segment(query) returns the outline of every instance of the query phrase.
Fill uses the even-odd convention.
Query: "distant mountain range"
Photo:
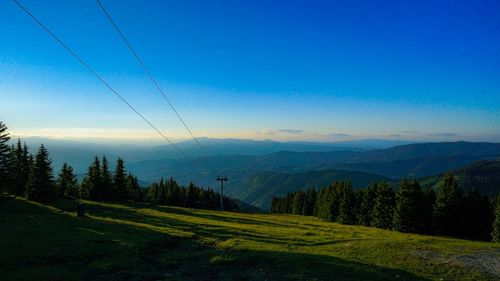
[[[407,141],[373,139],[331,143],[311,142],[281,142],[269,140],[221,139],[198,138],[207,153],[205,156],[193,140],[183,141],[175,144],[189,156],[193,158],[204,157],[236,155],[254,156],[268,154],[283,151],[306,152],[321,152],[347,150],[360,151],[377,148],[386,148],[396,145],[408,143]],[[78,141],[52,139],[50,138],[28,137],[21,140],[27,143],[33,153],[42,143],[48,148],[55,168],[59,169],[67,161],[79,173],[84,173],[95,155],[105,155],[112,162],[118,157],[123,157],[127,163],[148,160],[179,159],[182,155],[170,145],[151,146],[128,144],[102,144]],[[12,138],[11,143],[17,142],[17,138]]]
[[[192,181],[199,185],[218,188],[215,177],[222,174],[228,176],[226,192],[233,197],[266,209],[273,194],[281,194],[301,188],[327,185],[335,180],[351,179],[355,187],[363,187],[373,181],[396,181],[404,177],[417,178],[427,177],[427,184],[432,184],[432,176],[451,170],[457,170],[476,161],[500,159],[500,143],[455,142],[406,144],[377,149],[367,149],[368,144],[383,146],[398,143],[394,141],[369,140],[353,142],[337,143],[285,142],[225,139],[199,139],[207,152],[207,156],[203,156],[194,142],[190,141],[177,143],[191,158],[182,158],[169,146],[142,147],[135,145],[105,145],[37,139],[26,139],[27,143],[33,148],[44,142],[48,148],[56,170],[60,168],[64,162],[69,162],[82,177],[95,155],[106,155],[113,167],[116,157],[125,158],[127,169],[135,174],[144,185],[153,181],[172,176],[183,185]],[[478,170],[470,167],[470,171]],[[359,147],[355,144],[364,144]]]
[[[392,179],[398,179],[404,177],[423,177],[437,174],[450,170],[457,169],[474,162],[482,160],[500,159],[500,143],[484,143],[454,142],[452,143],[432,143],[403,145],[381,150],[361,151],[346,150],[318,152],[299,152],[283,151],[269,154],[248,156],[234,155],[225,155],[201,158],[150,160],[140,161],[130,164],[129,168],[144,180],[153,180],[163,176],[173,176],[182,182],[193,180],[205,185],[213,183],[213,178],[218,173],[223,173],[232,178],[235,183],[251,175],[266,171],[289,173],[295,173],[313,170],[337,170],[360,171],[377,174]]]

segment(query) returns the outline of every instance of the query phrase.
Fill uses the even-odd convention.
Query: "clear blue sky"
[[[500,1],[184,1],[123,1],[101,0],[141,56],[188,124],[198,136],[293,140],[315,140],[330,141],[370,137],[429,140],[473,140],[500,141]],[[0,1],[0,117],[15,134],[66,137],[158,138],[147,126],[12,2]],[[36,16],[92,66],[115,88],[168,135],[177,138],[188,137],[186,132],[152,85],[93,0],[77,1],[49,1],[19,0]]]

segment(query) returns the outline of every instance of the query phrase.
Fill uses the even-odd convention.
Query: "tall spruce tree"
[[[276,196],[273,196],[271,203],[271,213],[281,213],[279,212],[279,208],[278,206],[280,202],[280,198]]]
[[[146,192],[146,202],[152,203],[156,203],[158,202],[159,192],[159,184],[155,182],[150,185]]]
[[[42,144],[35,158],[35,162],[30,172],[29,179],[25,190],[27,198],[34,201],[43,202],[50,202],[55,200],[55,186],[53,178],[53,171],[51,165],[51,161],[49,158],[48,152]]]
[[[129,193],[130,199],[134,201],[140,202],[145,200],[145,194],[144,192],[139,185],[137,177],[133,176],[130,172],[127,177],[127,189]]]
[[[9,133],[7,132],[8,128],[1,120],[0,123],[0,196],[4,192],[6,192],[8,188],[10,183],[9,176],[10,167],[9,160],[9,155],[10,149],[7,143],[10,139]]]
[[[177,183],[178,182],[174,181],[171,177],[171,179],[167,184],[167,188],[168,200],[167,204],[175,206],[182,206],[182,202],[181,189]],[[197,199],[193,200],[196,201]],[[193,186],[194,188],[194,183]]]
[[[292,206],[292,213],[295,214],[302,215],[302,211],[304,207],[305,199],[305,193],[299,190],[294,193],[294,194]]]
[[[197,197],[197,193],[194,184],[191,182],[190,182],[186,191],[186,195],[185,206],[191,208],[196,208]],[[173,182],[173,179],[171,179],[169,180]]]
[[[459,236],[463,234],[462,226],[463,208],[463,197],[462,192],[458,185],[458,183],[452,173],[446,173],[443,177],[443,181],[436,195],[436,200],[434,208],[435,223],[436,231],[441,234],[455,236]]]
[[[464,208],[463,215],[463,222],[465,226],[463,229],[465,237],[470,239],[485,240],[489,240],[492,229],[491,229],[494,218],[494,208],[490,204],[490,200],[486,197],[481,196],[479,192],[475,189],[471,189],[464,199],[463,209]]]
[[[339,223],[352,225],[357,223],[356,218],[356,213],[355,206],[356,208],[355,194],[352,188],[351,182],[342,182],[339,187],[339,204],[338,202],[339,208],[338,216],[337,220]]]
[[[116,167],[113,179],[113,194],[115,199],[119,201],[123,201],[126,200],[131,199],[128,183],[128,182],[123,159],[119,158],[118,157]]]
[[[425,228],[422,233],[431,234],[435,232],[434,226],[435,228],[434,220],[435,222],[434,215],[434,207],[436,199],[436,194],[433,188],[428,188],[423,190],[424,199],[423,216]]]
[[[492,231],[491,235],[492,237],[492,241],[495,242],[500,243],[500,194],[499,194],[496,199],[495,206],[495,218],[492,227]]]
[[[316,203],[316,201],[317,193],[315,189],[308,189],[306,192],[305,196],[305,200],[302,212],[303,216],[304,215],[310,216],[313,215]]]
[[[25,142],[22,147],[19,139],[16,148],[16,158],[15,160],[17,169],[15,175],[14,180],[16,187],[16,195],[24,196],[25,192],[25,188],[27,184],[29,176],[31,165],[30,161],[28,148]]]
[[[316,204],[314,210],[314,215],[322,219],[327,219],[328,215],[327,208],[327,189],[329,188],[323,188],[317,193]]]
[[[89,167],[86,175],[82,183],[81,189],[81,194],[83,198],[88,198],[92,200],[100,201],[105,199],[102,181],[101,165],[100,160],[96,155],[93,162]]]
[[[71,198],[75,199],[79,197],[78,186],[78,182],[75,175],[72,167],[66,163],[64,163],[62,168],[59,174],[57,182],[57,195],[62,197]]]
[[[115,199],[115,195],[113,192],[114,188],[113,187],[113,183],[112,176],[110,171],[109,164],[107,159],[104,155],[102,159],[101,173],[102,179],[101,184],[101,188],[103,193],[103,197],[102,200],[109,201],[109,200],[113,200]]]
[[[418,182],[415,180],[410,181],[406,179],[403,179],[400,184],[400,188],[396,195],[396,205],[394,210],[393,229],[401,232],[420,233],[424,232],[426,228],[424,216],[425,214],[425,198],[422,190]]]
[[[157,199],[157,203],[161,205],[163,205],[167,204],[168,200],[168,191],[163,178],[162,176],[158,185]]]
[[[378,184],[374,183],[369,186],[362,194],[360,206],[360,209],[358,213],[358,220],[361,225],[370,226],[372,221],[372,214],[375,202],[376,193],[377,187],[378,189]]]
[[[372,213],[372,226],[380,228],[389,229],[392,227],[393,215],[394,211],[395,199],[395,195],[394,191],[386,182],[379,184],[379,185],[376,191],[375,202],[374,207]]]

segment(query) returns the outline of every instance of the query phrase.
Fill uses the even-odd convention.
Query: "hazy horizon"
[[[213,138],[204,136],[200,136],[196,138],[200,141],[217,141],[221,142],[232,141],[246,141],[288,143],[306,143],[323,145],[347,144],[355,148],[358,143],[360,147],[367,146],[377,146],[388,147],[394,145],[418,143],[464,142],[483,142],[500,143],[498,139],[489,140],[475,139],[453,139],[436,137],[432,139],[415,139],[393,138],[367,137],[354,138],[341,140],[290,140],[285,140],[269,138],[253,139],[255,138],[239,138],[229,137]],[[149,146],[168,146],[164,139],[154,138],[116,138],[94,137],[80,137],[76,138],[68,137],[40,136],[32,136],[11,134],[11,143],[15,142],[19,139],[27,142],[36,141],[42,143],[46,141],[65,143],[77,143],[94,145],[126,145]],[[195,142],[192,138],[184,137],[186,138],[171,139],[174,143]]]

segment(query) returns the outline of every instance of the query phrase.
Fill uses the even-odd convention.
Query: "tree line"
[[[171,178],[165,181],[162,177],[159,182],[155,182],[149,187],[145,189],[145,201],[161,205],[178,206],[206,209],[220,209],[220,194],[209,188],[206,189],[198,187],[191,182],[187,187],[180,187],[173,178]],[[229,198],[225,196],[223,198],[224,210],[235,210],[239,209],[238,204]]]
[[[144,188],[139,185],[138,180],[132,173],[126,171],[124,160],[120,158],[117,159],[115,169],[111,171],[109,163],[105,155],[100,158],[96,156],[88,169],[80,184],[72,167],[65,162],[56,178],[54,174],[48,151],[43,144],[39,147],[38,152],[34,155],[29,152],[28,146],[19,139],[15,145],[10,146],[6,143],[10,140],[6,125],[0,121],[0,194],[7,193],[24,197],[30,200],[46,203],[53,202],[59,198],[83,199],[112,202],[125,202],[130,201],[188,207],[192,208],[219,209],[220,205],[220,194],[210,189],[205,189],[190,183],[187,187],[181,186],[171,178],[166,181],[162,179]],[[238,203],[224,196],[224,210],[238,210]]]
[[[364,189],[354,190],[350,181],[337,181],[325,188],[319,190],[313,189],[291,192],[282,197],[273,197],[270,212],[315,216],[324,220],[352,225],[361,225],[393,230],[410,233],[443,235],[470,239],[500,242],[500,199],[481,196],[478,191],[472,190],[464,194],[453,174],[448,173],[443,176],[443,180],[436,192],[431,188],[424,190],[416,180],[402,179],[396,192],[388,183],[374,183]]]

